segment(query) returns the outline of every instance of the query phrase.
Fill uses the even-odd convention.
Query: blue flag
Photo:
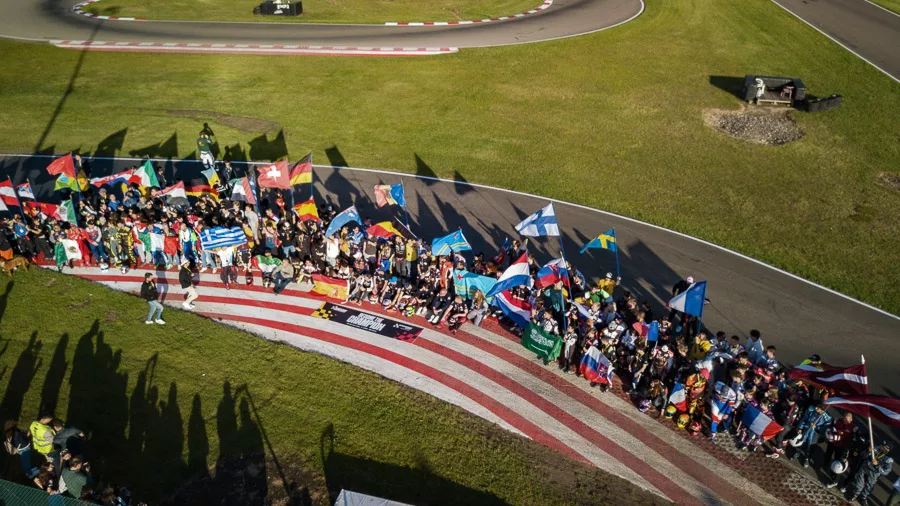
[[[705,300],[706,281],[690,284],[688,289],[672,298],[668,303],[668,307],[686,314],[702,317]]]
[[[334,217],[334,218],[330,223],[325,233],[325,237],[331,237],[334,233],[338,231],[345,225],[352,222],[361,223],[361,219],[359,214],[354,205],[350,207],[346,209]]]
[[[615,229],[613,228],[604,233],[599,235],[586,244],[581,250],[580,253],[584,253],[587,249],[606,249],[615,252],[617,249]]]
[[[204,250],[213,250],[227,247],[238,246],[247,243],[247,238],[243,231],[240,227],[224,228],[226,227],[215,227],[202,230],[200,234],[200,242]]]
[[[659,321],[653,321],[649,326],[647,337],[647,342],[654,342],[658,341],[659,335]]]
[[[526,218],[515,227],[518,232],[524,236],[559,236],[560,234],[553,204],[552,203]]]
[[[444,256],[449,255],[453,252],[458,252],[472,249],[470,245],[464,236],[461,230],[458,230],[446,236],[434,239],[432,243],[432,254],[435,256]]]
[[[471,299],[475,294],[479,290],[486,295],[497,282],[496,278],[486,276],[482,276],[463,270],[454,270],[454,283],[455,293],[462,296],[466,299]],[[492,298],[488,298],[488,302],[492,303]]]

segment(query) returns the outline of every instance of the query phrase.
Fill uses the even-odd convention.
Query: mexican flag
[[[77,242],[67,239],[61,239],[55,246],[55,259],[57,267],[60,267],[70,260],[81,260],[81,253]]]
[[[70,200],[61,202],[55,211],[55,218],[59,220],[67,222],[74,225],[77,225],[76,215],[74,203]]]
[[[149,159],[144,161],[141,167],[136,170],[131,179],[143,187],[154,187],[159,188],[160,186],[154,169]]]
[[[539,358],[549,361],[554,360],[559,357],[561,351],[562,341],[559,337],[545,332],[532,322],[525,331],[522,337],[521,344],[526,348],[536,353]]]

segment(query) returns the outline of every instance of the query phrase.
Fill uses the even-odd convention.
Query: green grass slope
[[[330,504],[328,495],[344,488],[418,504],[540,505],[563,504],[656,504],[664,501],[627,483],[564,456],[427,395],[336,360],[273,343],[188,313],[165,309],[166,326],[145,326],[146,304],[141,300],[86,281],[37,269],[0,282],[0,419],[19,419],[26,427],[41,409],[55,410],[58,417],[87,432],[93,467],[106,480],[130,485],[137,496],[155,504],[167,498],[169,504],[221,504],[224,495],[233,504],[261,504],[262,496],[279,505],[293,497],[319,505]],[[14,478],[21,473],[17,459],[5,459],[4,478]]]
[[[650,0],[645,13],[628,25],[591,35],[547,43],[463,51],[457,55],[423,58],[308,58],[80,53],[0,41],[4,71],[0,79],[0,148],[26,153],[36,149],[99,151],[105,153],[193,156],[192,143],[203,121],[210,122],[226,157],[263,159],[288,153],[295,160],[312,149],[315,161],[425,173],[506,187],[598,207],[668,227],[721,244],[899,314],[897,252],[900,247],[900,193],[877,185],[878,175],[900,167],[900,86],[768,1]],[[819,114],[793,114],[806,137],[788,145],[773,147],[743,142],[706,127],[701,119],[704,109],[741,107],[733,92],[746,72],[801,77],[814,95],[843,94],[843,108]],[[53,115],[81,57],[82,63],[58,116]],[[39,143],[52,117],[48,135]]]

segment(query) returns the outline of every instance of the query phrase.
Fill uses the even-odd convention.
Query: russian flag
[[[493,304],[499,308],[505,315],[516,323],[519,327],[523,329],[527,328],[530,322],[531,314],[531,305],[526,301],[512,297],[509,291],[505,291],[494,296],[493,300]]]
[[[577,309],[577,316],[581,322],[585,322],[589,319],[593,317],[593,316],[589,309],[584,306],[576,301],[572,301],[572,303]]]
[[[688,407],[686,396],[686,392],[682,383],[676,381],[669,398],[669,404],[673,404],[679,412],[687,411]]]
[[[490,297],[516,286],[526,286],[530,288],[533,283],[528,265],[527,252],[524,253],[503,272],[498,281],[486,296]]]
[[[668,304],[669,308],[694,316],[702,317],[702,315],[705,299],[706,281],[690,284],[688,289],[672,298]]]
[[[755,434],[759,435],[763,440],[767,440],[779,434],[784,428],[772,420],[753,405],[748,404],[745,409],[742,420],[742,424]]]
[[[546,287],[552,286],[559,281],[563,281],[564,286],[570,287],[569,273],[566,267],[566,262],[562,259],[557,259],[548,263],[538,271],[534,285],[536,289],[542,289]]]
[[[602,354],[598,348],[591,346],[588,351],[584,356],[579,367],[579,373],[586,379],[592,383],[610,384],[612,379],[613,371],[612,365],[608,358]]]

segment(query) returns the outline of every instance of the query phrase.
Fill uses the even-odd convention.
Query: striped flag
[[[668,403],[674,406],[679,412],[683,412],[687,411],[688,405],[686,396],[686,392],[682,383],[676,382],[669,397]]]
[[[290,185],[292,186],[304,184],[312,184],[312,153],[310,153],[293,166],[290,172]]]
[[[198,198],[207,195],[218,201],[218,195],[216,191],[203,181],[195,180],[190,184],[185,186],[184,189],[187,196]]]
[[[295,205],[293,209],[301,221],[320,221],[315,203],[314,198],[310,198],[310,199]]]
[[[528,301],[512,297],[510,291],[504,291],[493,296],[493,305],[497,306],[503,313],[521,328],[524,329],[528,327],[530,321],[532,308]]]
[[[764,414],[757,408],[751,404],[747,404],[744,409],[744,413],[742,419],[742,423],[747,429],[761,437],[764,440],[768,440],[780,433],[783,429],[783,427]]]
[[[250,183],[250,178],[246,176],[245,177],[234,179],[229,182],[232,187],[232,192],[230,199],[234,201],[246,202],[252,205],[256,205],[256,198]]]
[[[894,426],[900,427],[900,399],[879,395],[846,395],[838,397],[832,397],[823,401],[824,404],[849,411],[867,417],[874,418],[884,423]]]
[[[16,187],[17,192],[19,197],[25,199],[36,200],[32,190],[30,183],[27,182],[23,184]]]
[[[154,187],[159,188],[160,186],[155,170],[149,159],[147,159],[134,173],[131,182],[136,183],[143,187]]]
[[[167,188],[160,194],[165,198],[167,203],[174,206],[182,206],[187,204],[187,195],[184,184],[181,180],[178,183]]]
[[[7,179],[7,181],[0,182],[0,199],[4,204],[18,207],[20,205],[11,181]]]
[[[435,256],[446,256],[451,255],[452,252],[457,252],[473,250],[460,229],[446,236],[434,239],[432,242],[432,254]]]
[[[795,380],[800,380],[819,387],[842,393],[859,394],[867,394],[867,374],[865,364],[843,368],[822,364],[818,367],[811,364],[804,364],[790,369],[790,379]]]
[[[88,183],[96,187],[100,187],[106,185],[111,185],[121,183],[129,184],[133,182],[137,182],[141,179],[139,177],[135,177],[131,170],[127,170],[118,173],[103,177],[91,178]]]
[[[349,281],[329,277],[319,274],[313,274],[312,277],[314,285],[313,292],[335,299],[343,300],[347,300],[349,296]]]
[[[200,234],[200,244],[204,250],[213,250],[221,248],[232,247],[241,245],[247,242],[246,236],[240,227],[224,228],[226,227],[215,227],[202,230]]]
[[[613,373],[613,368],[611,363],[607,357],[601,353],[598,348],[591,346],[588,351],[584,356],[579,367],[579,373],[586,379],[592,383],[607,384],[611,384]]]

